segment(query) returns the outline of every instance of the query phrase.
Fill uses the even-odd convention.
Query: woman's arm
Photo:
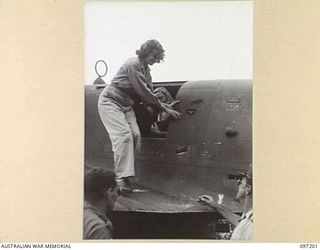
[[[147,85],[144,73],[142,71],[141,67],[142,66],[137,63],[131,63],[133,64],[129,64],[127,70],[128,78],[131,83],[133,87],[133,88],[137,94],[147,106],[156,106],[162,110],[164,110],[161,104],[158,99],[147,86]]]
[[[149,106],[155,106],[159,108],[160,110],[164,111],[173,117],[177,119],[181,118],[181,113],[178,112],[172,109],[170,109],[163,104],[158,99],[151,91],[147,86],[146,82],[145,77],[141,69],[141,65],[137,64],[131,64],[129,65],[128,66],[128,77],[136,93],[139,95],[143,102]]]

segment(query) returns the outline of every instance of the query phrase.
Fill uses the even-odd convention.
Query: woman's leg
[[[134,148],[136,152],[138,152],[140,148],[141,138],[140,130],[136,119],[135,113],[132,108],[131,110],[125,113],[125,116],[128,122],[132,132],[134,141]]]
[[[112,145],[112,149],[114,154],[114,158],[115,172],[117,179],[123,179],[135,176],[134,163],[134,139],[132,131],[128,121],[126,118],[125,114],[121,109],[121,108],[111,101],[106,103],[98,105],[98,110],[102,121],[109,135]]]

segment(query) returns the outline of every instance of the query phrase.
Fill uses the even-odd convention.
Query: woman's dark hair
[[[115,178],[115,174],[112,172],[108,170],[104,169],[94,169],[86,174],[85,178],[84,187],[84,191],[85,199],[91,202],[95,203],[104,198],[103,190],[105,189],[112,188],[116,187],[117,184]]]
[[[136,53],[140,59],[143,59],[147,57],[150,53],[154,53],[155,59],[159,62],[163,60],[165,56],[165,51],[162,46],[157,40],[153,39],[147,41],[141,45],[140,50],[137,50]]]

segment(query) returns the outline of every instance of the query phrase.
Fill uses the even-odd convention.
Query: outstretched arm
[[[144,73],[142,72],[141,65],[137,64],[129,64],[127,70],[128,78],[138,96],[142,99],[143,103],[144,103],[149,106],[156,106],[163,110],[162,106],[158,99],[147,86],[147,85]]]
[[[149,106],[157,106],[159,109],[164,111],[174,118],[177,119],[181,118],[181,113],[178,112],[172,109],[170,109],[161,103],[158,99],[151,91],[147,86],[145,77],[143,73],[139,64],[133,64],[128,67],[128,77],[136,93],[139,95],[143,102]]]

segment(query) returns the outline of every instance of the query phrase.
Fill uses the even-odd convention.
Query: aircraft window
[[[146,107],[140,103],[135,107],[135,111],[137,118],[137,122],[139,126],[142,137],[166,138],[168,130],[169,124],[169,116],[166,112],[162,111],[158,111],[154,110],[149,107]],[[158,98],[162,102],[173,106],[180,102],[175,100],[167,88],[163,87],[157,87],[153,92]]]
[[[152,113],[141,104],[135,107],[135,111],[137,119],[137,122],[140,129],[141,135],[143,137],[162,138],[166,138],[168,130],[169,122],[169,117],[166,117],[164,113],[154,112]]]

